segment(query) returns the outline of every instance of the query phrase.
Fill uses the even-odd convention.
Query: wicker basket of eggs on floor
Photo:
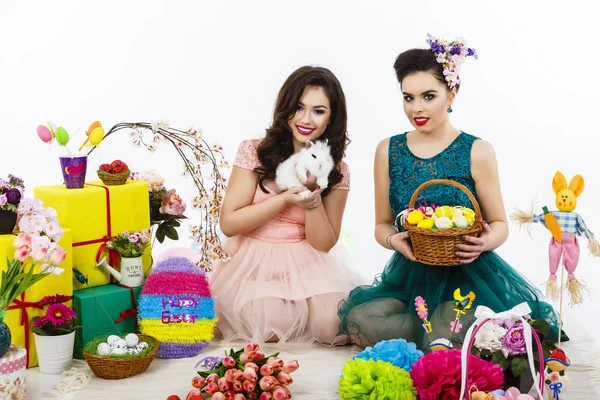
[[[466,235],[470,236],[479,237],[483,229],[482,215],[478,202],[468,188],[461,184],[451,180],[440,179],[426,182],[417,189],[412,196],[409,204],[409,208],[401,213],[403,227],[409,234],[415,258],[422,263],[434,266],[459,266],[461,260],[456,254],[458,244],[468,244],[462,237]],[[420,193],[425,189],[431,186],[441,184],[453,186],[461,190],[467,195],[473,205],[474,209],[458,206],[450,206],[446,205],[440,206],[414,208]]]
[[[138,335],[131,333],[123,337],[112,335],[105,337],[100,337],[93,340],[86,345],[83,354],[86,361],[93,373],[100,378],[107,379],[123,379],[143,372],[147,369],[154,359],[158,351],[159,345],[158,340],[151,336],[145,335]]]

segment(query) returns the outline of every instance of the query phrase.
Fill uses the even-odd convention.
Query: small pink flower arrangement
[[[199,364],[207,368],[207,370],[198,372],[199,376],[195,376],[192,380],[193,389],[187,394],[187,399],[198,398],[202,399],[204,394],[213,400],[223,400],[227,399],[242,400],[250,399],[269,400],[286,400],[292,397],[288,387],[293,381],[291,374],[300,367],[296,360],[284,361],[278,357],[279,352],[268,356],[259,351],[259,344],[247,344],[244,348],[237,351],[231,349],[225,358],[213,357],[207,357],[201,360]]]
[[[135,231],[131,232],[127,231],[122,232],[117,236],[111,238],[107,241],[106,246],[109,249],[115,250],[122,258],[133,258],[142,256],[147,247],[150,245],[150,230],[143,230],[141,231]]]
[[[76,317],[76,313],[69,307],[64,304],[62,304],[72,299],[72,296],[58,295],[53,296],[46,296],[40,301],[46,308],[45,315],[32,318],[32,331],[37,334],[43,336],[56,336],[68,334],[72,332],[78,327],[74,325]]]
[[[179,236],[176,228],[180,226],[179,220],[188,218],[184,214],[187,206],[180,196],[177,194],[175,189],[167,189],[163,186],[164,180],[155,170],[137,172],[132,174],[132,179],[147,182],[149,189],[150,213],[150,219],[152,227],[156,226],[155,238],[162,243],[166,237],[172,240],[178,240]]]

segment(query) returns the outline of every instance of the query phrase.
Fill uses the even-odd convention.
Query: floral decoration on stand
[[[25,189],[24,182],[21,178],[8,174],[8,181],[0,178],[0,210],[6,210],[14,212],[12,213],[17,213],[17,208],[20,202],[23,197],[24,189]]]
[[[207,370],[198,372],[198,376],[192,379],[193,388],[187,395],[186,400],[202,400],[204,395],[212,396],[212,400],[220,400],[231,399],[238,400],[253,399],[268,400],[272,399],[284,400],[292,397],[288,387],[293,381],[291,374],[299,368],[297,360],[285,361],[278,357],[279,353],[275,353],[269,356],[259,351],[259,344],[247,344],[243,349],[237,350],[231,349],[225,358],[215,357],[205,357],[196,366],[204,366]]]
[[[110,238],[106,243],[106,247],[110,250],[115,250],[121,257],[130,258],[141,257],[150,244],[149,236],[151,231],[145,229],[144,230],[131,232],[127,231],[122,232],[117,236]]]
[[[103,140],[118,131],[125,130],[129,132],[134,145],[143,147],[152,152],[156,151],[156,146],[162,142],[171,144],[175,149],[183,161],[184,175],[191,177],[198,192],[192,203],[193,207],[201,212],[200,224],[191,228],[191,237],[201,245],[201,258],[197,266],[210,272],[214,261],[228,259],[227,255],[223,249],[218,234],[218,224],[220,212],[226,187],[226,180],[221,174],[220,169],[228,167],[220,146],[215,145],[209,146],[203,138],[200,130],[191,128],[186,131],[175,129],[162,122],[146,122],[132,123],[126,122],[117,124],[110,128],[103,137]],[[207,185],[207,176],[211,184]],[[91,148],[89,155],[95,148]]]
[[[72,296],[58,295],[44,297],[40,302],[41,306],[46,307],[46,313],[42,316],[37,316],[32,319],[33,324],[32,328],[32,332],[42,336],[57,336],[71,333],[79,326],[75,326],[76,313],[69,307],[62,303],[72,300]]]
[[[156,232],[152,233],[155,239],[162,243],[166,237],[172,240],[178,240],[179,236],[176,228],[180,226],[179,220],[188,218],[184,214],[186,208],[186,204],[177,193],[175,189],[167,189],[163,186],[164,180],[155,170],[136,172],[132,174],[132,179],[147,182],[149,189],[150,215],[150,222],[153,230],[156,225]]]

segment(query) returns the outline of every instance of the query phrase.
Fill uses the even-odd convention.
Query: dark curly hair
[[[345,151],[350,141],[347,132],[347,113],[345,96],[340,83],[333,73],[328,69],[320,67],[303,66],[292,73],[284,83],[279,92],[271,125],[266,131],[266,135],[257,148],[258,157],[262,165],[254,170],[260,174],[259,183],[260,188],[266,193],[263,181],[275,179],[276,167],[294,153],[293,138],[288,122],[296,113],[302,94],[307,86],[317,86],[323,88],[329,100],[331,109],[331,116],[329,124],[319,140],[327,139],[335,165],[328,178],[328,187],[321,195],[326,196],[334,185],[340,182],[342,178],[340,163],[345,156]]]
[[[394,64],[394,68],[398,82],[399,82],[402,87],[402,82],[405,77],[411,74],[419,72],[426,72],[430,73],[439,81],[443,83],[450,90],[447,82],[443,73],[443,65],[437,62],[435,53],[429,49],[411,49],[401,53],[397,58]],[[455,85],[457,91],[459,90],[460,84]]]

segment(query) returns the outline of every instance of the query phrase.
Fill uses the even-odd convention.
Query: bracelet
[[[390,248],[392,250],[396,251],[396,250],[391,243],[391,237],[397,234],[399,232],[394,232],[396,233],[391,233],[387,236],[385,241],[389,249]]]

